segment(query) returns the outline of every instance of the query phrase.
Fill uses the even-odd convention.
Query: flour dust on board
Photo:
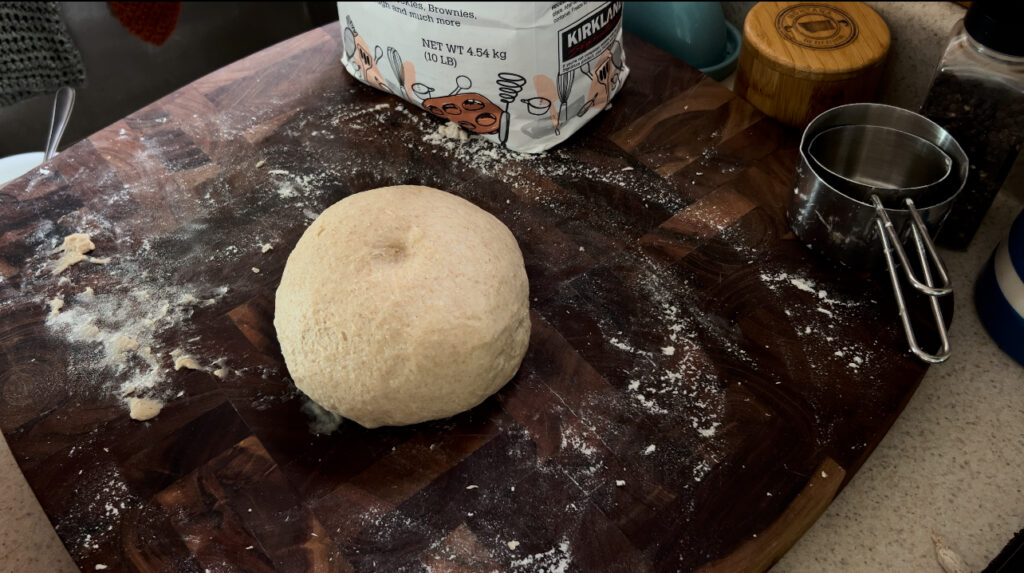
[[[338,3],[344,46],[342,60],[348,73],[363,83],[402,98],[444,120],[451,120],[467,130],[517,152],[539,153],[564,141],[607,106],[628,77],[622,42],[622,2],[485,3],[456,3],[396,2]]]

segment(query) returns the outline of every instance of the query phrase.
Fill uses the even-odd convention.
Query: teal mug
[[[737,29],[726,21],[720,2],[625,2],[623,24],[625,30],[670,53],[717,80],[725,79],[734,69],[739,52],[740,35]]]

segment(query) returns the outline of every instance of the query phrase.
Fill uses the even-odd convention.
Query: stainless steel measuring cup
[[[953,293],[945,267],[930,238],[937,232],[966,179],[968,160],[962,149],[947,132],[926,118],[910,111],[886,105],[861,103],[836,107],[821,114],[809,123],[800,142],[800,159],[793,199],[788,212],[790,223],[796,235],[810,247],[850,268],[859,270],[887,266],[903,325],[911,351],[923,360],[934,363],[946,360],[951,352],[938,297]],[[914,289],[928,297],[942,346],[933,354],[920,348],[911,324],[899,278],[896,260]],[[937,154],[904,136],[861,129],[829,136],[814,148],[820,157],[839,173],[826,170],[810,150],[813,141],[828,130],[844,126],[867,126],[882,127],[921,139],[941,152]],[[865,142],[878,146],[879,137],[925,150],[918,153],[907,153],[908,149],[892,149],[880,154],[875,149],[865,149]],[[832,149],[818,149],[833,136],[848,146],[841,155]],[[921,268],[919,276],[906,253],[910,249],[916,250]],[[937,178],[936,182],[908,188],[899,187],[911,182]],[[860,166],[857,160],[883,162],[881,166]],[[948,174],[938,178],[948,158]],[[866,172],[873,175],[858,181],[857,174]],[[931,166],[918,166],[917,162],[938,162]],[[855,137],[858,131],[873,137]]]
[[[951,174],[953,162],[949,156],[935,145],[923,138],[901,130],[875,125],[846,125],[824,129],[813,138],[808,147],[808,157],[828,183],[840,191],[857,199],[870,201],[871,195],[878,195],[885,206],[900,208],[905,198],[914,199],[923,204],[932,193],[939,193]]]

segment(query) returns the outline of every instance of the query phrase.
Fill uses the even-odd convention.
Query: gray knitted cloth
[[[57,2],[0,2],[0,106],[6,106],[37,95],[54,93],[60,86],[79,86],[85,81],[85,71],[81,56],[69,35],[61,19]]]

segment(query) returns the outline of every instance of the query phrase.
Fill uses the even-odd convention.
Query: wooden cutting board
[[[339,64],[339,29],[333,24],[302,35],[206,76],[79,143],[0,192],[0,425],[22,470],[71,555],[83,570],[200,571],[753,571],[767,569],[819,515],[886,433],[926,370],[908,355],[886,284],[828,269],[792,238],[783,219],[796,165],[795,138],[721,86],[645,43],[629,37],[625,45],[632,73],[613,105],[561,148],[533,158],[478,144],[456,146],[432,136],[439,124],[427,114],[353,81]],[[313,217],[332,203],[363,189],[403,183],[435,186],[465,197],[505,221],[521,243],[531,283],[532,340],[521,371],[500,393],[464,415],[411,427],[367,430],[346,422],[331,434],[313,434],[308,404],[288,378],[272,327],[274,292],[288,253]],[[152,350],[155,371],[129,350],[126,367],[103,363],[104,349],[76,328],[87,323],[109,333],[127,331]],[[54,277],[52,247],[72,232],[89,232],[107,265],[81,263]],[[147,384],[168,403],[160,415],[146,423],[131,420],[117,391],[130,383]],[[186,351],[203,369],[173,370],[170,350]],[[59,295],[66,306],[53,318],[45,302]]]

